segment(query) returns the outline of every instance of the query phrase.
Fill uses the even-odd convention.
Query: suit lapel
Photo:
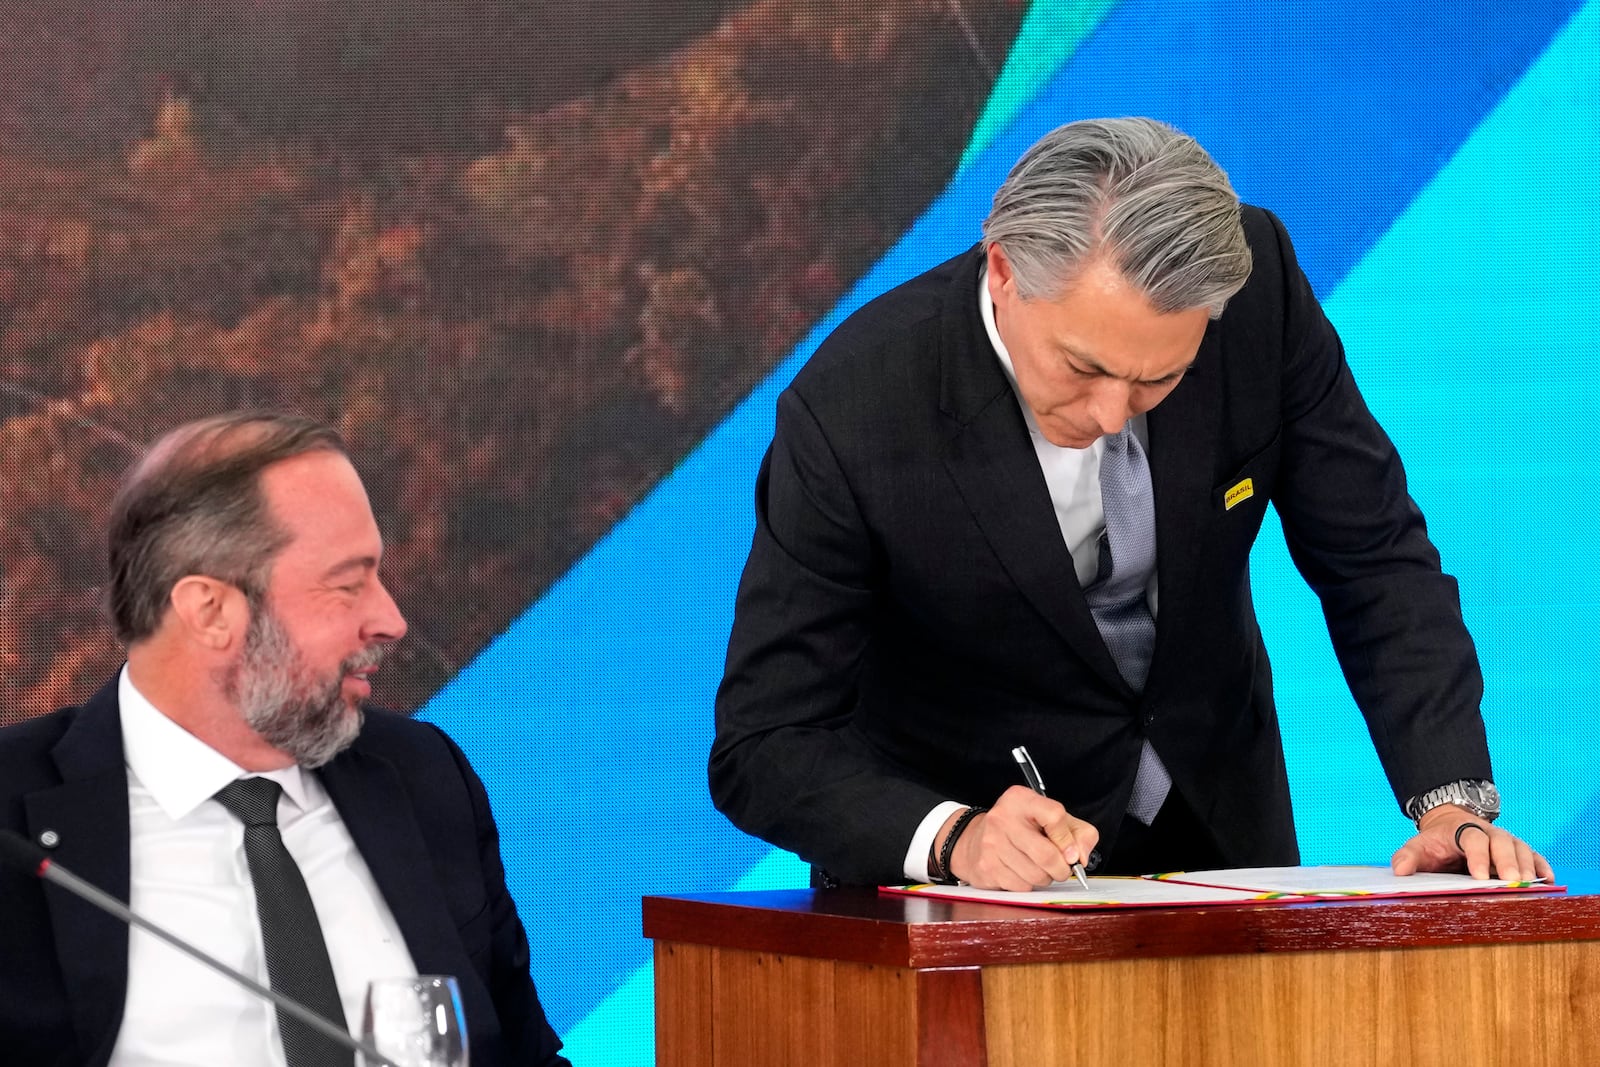
[[[51,859],[125,903],[129,900],[130,866],[128,785],[116,692],[115,678],[84,706],[52,752],[62,784],[23,797],[29,835],[36,843],[49,832],[55,835]],[[120,1028],[126,995],[129,930],[120,922],[54,886],[46,886],[45,894],[58,956],[80,1044],[92,1063],[104,1063]]]
[[[993,351],[978,308],[977,281],[982,252],[975,250],[959,265],[945,299],[941,364],[941,409],[955,424],[942,458],[963,499],[1012,582],[1067,643],[1105,682],[1131,694],[1094,622],[1080,586],[1014,392]]]
[[[1147,415],[1156,516],[1159,605],[1149,688],[1156,688],[1163,664],[1182,660],[1182,650],[1177,646],[1186,625],[1183,619],[1192,606],[1190,591],[1198,572],[1204,531],[1208,528],[1214,461],[1220,433],[1221,391],[1219,332],[1214,322],[1207,330],[1195,363],[1178,388]]]
[[[432,876],[433,862],[423,843],[423,835],[412,812],[412,802],[394,765],[387,759],[361,751],[360,742],[318,772],[397,923],[419,973],[467,975],[471,968],[437,879]]]

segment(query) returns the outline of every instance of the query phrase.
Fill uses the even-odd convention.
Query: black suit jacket
[[[977,294],[982,253],[976,248],[882,296],[851,317],[822,346],[779,399],[776,432],[757,481],[757,530],[741,583],[717,712],[709,778],[715,803],[739,826],[851,882],[897,882],[913,830],[939,800],[987,804],[1020,780],[1009,750],[1026,743],[1057,800],[1098,827],[1108,854],[1128,800],[1142,742],[1148,737],[1231,865],[1288,864],[1299,860],[1269,667],[1252,604],[1247,561],[1269,501],[1278,509],[1295,563],[1320,599],[1341,664],[1399,800],[1451,780],[1491,773],[1480,712],[1482,681],[1453,580],[1443,574],[1391,443],[1370,415],[1277,219],[1249,206],[1242,214],[1256,264],[1248,283],[1207,330],[1192,370],[1147,419],[1157,521],[1159,604],[1154,655],[1143,695],[1129,689],[1099,635],[1080,588],[1016,399],[983,329]],[[1228,507],[1227,492],[1249,479],[1252,494]]]
[[[530,978],[526,935],[506,888],[495,826],[484,789],[459,749],[438,728],[388,712],[369,711],[358,740],[318,773],[387,902],[420,973],[452,974],[459,979],[474,1065],[565,1065]],[[8,869],[0,873],[0,1046],[8,1062],[79,1067],[106,1063],[122,1023],[127,981],[127,928],[59,889]],[[0,731],[0,824],[36,841],[48,829],[60,837],[52,856],[60,864],[126,902],[129,895],[130,861],[127,783],[115,679],[84,705]]]

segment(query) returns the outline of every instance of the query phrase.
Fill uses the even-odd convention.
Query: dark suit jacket
[[[495,826],[484,789],[459,749],[438,728],[388,712],[371,711],[356,742],[318,773],[392,911],[420,973],[452,974],[459,978],[474,1065],[566,1065],[530,980],[527,938],[506,888]],[[0,1047],[7,1062],[34,1065],[101,1065],[107,1061],[122,1023],[127,981],[128,935],[124,925],[63,892],[15,871],[0,871]],[[126,902],[130,893],[129,801],[115,680],[84,705],[0,731],[0,824],[36,841],[45,830],[55,830],[61,842],[51,854],[61,865]]]
[[[1252,605],[1247,561],[1269,500],[1278,510],[1296,566],[1319,597],[1341,664],[1399,800],[1452,780],[1491,773],[1479,707],[1483,685],[1453,580],[1443,574],[1391,443],[1370,415],[1277,219],[1249,206],[1242,214],[1256,264],[1248,284],[1208,328],[1192,370],[1148,419],[1158,541],[1159,617],[1151,670],[1142,696],[1127,687],[1098,633],[1075,575],[1016,398],[985,334],[976,293],[983,254],[976,248],[880,297],[843,323],[779,398],[776,433],[757,482],[757,531],[739,590],[710,763],[712,798],[736,825],[852,882],[895,883],[916,824],[942,799],[988,804],[1020,779],[1009,750],[1026,743],[1056,799],[1097,826],[1109,855],[1131,788],[1142,740],[1149,738],[1230,865],[1291,864],[1299,859],[1268,662]],[[1254,494],[1227,507],[1225,494],[1248,478]]]

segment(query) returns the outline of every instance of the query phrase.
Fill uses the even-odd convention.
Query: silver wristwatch
[[[1501,808],[1500,794],[1492,781],[1476,779],[1463,779],[1439,786],[1407,801],[1404,812],[1419,824],[1423,815],[1430,810],[1443,804],[1456,804],[1482,819],[1492,822],[1499,816]]]

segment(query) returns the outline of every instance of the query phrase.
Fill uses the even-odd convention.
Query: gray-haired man
[[[1393,858],[1396,871],[1461,868],[1513,878],[1549,873],[1544,859],[1491,822],[1498,811],[1479,706],[1483,684],[1452,579],[1443,574],[1391,443],[1369,413],[1277,219],[1238,201],[1224,173],[1194,140],[1150,119],[1118,119],[1064,125],[1027,151],[996,195],[982,244],[874,301],[839,327],[779,400],[776,434],[758,480],[756,536],[741,584],[709,767],[714,800],[738,826],[812,861],[822,878],[864,883],[957,878],[977,886],[1020,890],[1065,878],[1076,860],[1104,873],[1297,863],[1298,853],[1268,663],[1251,602],[1247,559],[1269,501],[1278,509],[1296,565],[1321,599],[1331,636],[1397,796],[1421,829]],[[1011,750],[1025,744],[1051,787],[1049,799],[1021,786]]]

